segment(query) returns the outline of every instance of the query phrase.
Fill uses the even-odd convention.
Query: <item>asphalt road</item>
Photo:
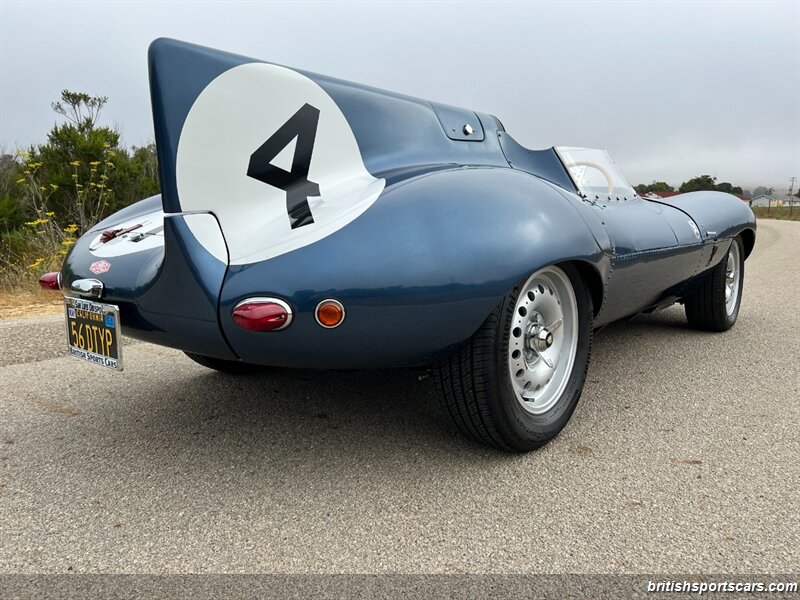
[[[134,342],[125,347],[126,372],[117,375],[64,356],[64,324],[60,317],[0,320],[0,572],[182,572],[524,573],[547,572],[797,573],[800,569],[800,425],[798,352],[800,339],[800,223],[761,221],[755,253],[747,263],[743,304],[737,325],[724,335],[688,331],[679,307],[598,332],[587,387],[573,419],[558,439],[540,451],[520,456],[495,452],[462,440],[440,410],[432,383],[409,372],[316,373],[283,371],[251,377],[223,376],[200,367],[176,351]]]

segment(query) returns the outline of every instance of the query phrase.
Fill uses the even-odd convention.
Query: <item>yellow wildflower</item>
[[[95,167],[101,164],[100,161],[93,161],[89,163],[89,165]]]
[[[105,164],[106,167],[114,168],[114,164],[112,162],[108,161]]]
[[[77,167],[81,165],[80,161],[76,160],[71,162],[70,161],[70,165]]]
[[[50,187],[54,190],[58,189],[59,186],[57,184],[49,183]]]
[[[20,184],[25,182],[25,178],[21,178],[17,180],[17,183]]]
[[[55,216],[55,212],[49,211],[51,212],[46,212],[45,215],[49,217],[53,217]]]

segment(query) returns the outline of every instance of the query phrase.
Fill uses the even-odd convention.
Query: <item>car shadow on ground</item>
[[[106,413],[101,403],[92,412],[100,411],[101,430],[106,442],[122,447],[131,441],[152,447],[169,446],[178,454],[205,453],[211,448],[226,448],[234,453],[269,452],[289,455],[295,453],[316,456],[384,457],[412,452],[434,452],[463,458],[467,455],[486,460],[505,460],[510,456],[463,439],[438,403],[438,391],[431,377],[420,377],[421,370],[348,371],[344,372],[265,368],[263,373],[248,375],[229,375],[201,368],[182,356],[172,353],[175,376],[165,384],[163,377],[153,382],[142,368],[130,388],[136,392],[128,401],[114,401]],[[684,332],[692,333],[675,310],[612,325],[596,333],[593,362],[582,403],[591,402],[594,408],[589,416],[579,409],[566,431],[581,437],[593,428],[586,418],[594,419],[605,410],[614,412],[619,401],[602,386],[590,384],[619,376],[620,365],[647,362],[648,353],[656,354],[659,348]],[[559,452],[559,439],[541,452]]]

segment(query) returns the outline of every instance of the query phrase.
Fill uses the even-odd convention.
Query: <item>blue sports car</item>
[[[131,205],[94,226],[72,247],[60,273],[43,276],[42,285],[64,290],[70,354],[108,368],[122,369],[119,334],[179,349],[204,366],[236,374],[265,366],[322,369],[431,367],[445,408],[461,431],[474,440],[510,451],[528,451],[548,442],[566,425],[580,397],[589,364],[593,330],[611,321],[683,302],[690,327],[722,332],[735,324],[741,303],[744,262],[754,247],[756,224],[749,206],[734,196],[717,192],[694,192],[655,201],[638,196],[605,151],[570,147],[529,150],[516,142],[495,117],[168,39],[158,39],[149,49],[150,81],[162,194]]]

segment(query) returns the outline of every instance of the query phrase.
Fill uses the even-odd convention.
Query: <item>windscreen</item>
[[[555,149],[578,189],[590,198],[605,198],[613,200],[628,200],[634,197],[636,193],[621,173],[614,162],[605,150],[573,147],[556,147]]]

